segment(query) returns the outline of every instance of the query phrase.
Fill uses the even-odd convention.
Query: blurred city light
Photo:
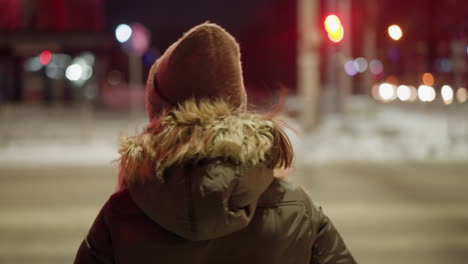
[[[445,104],[451,104],[453,101],[453,88],[448,85],[444,85],[443,87],[442,85],[441,94],[442,98]]]
[[[341,41],[343,39],[344,35],[344,30],[342,26],[340,25],[337,31],[333,32],[329,32],[328,34],[329,38],[331,41],[336,43]]]
[[[45,71],[46,76],[54,80],[59,80],[63,78],[64,76],[64,69],[57,65],[56,63],[52,62],[46,66]]]
[[[45,50],[41,52],[39,56],[39,60],[42,65],[46,65],[49,64],[52,58],[52,53],[50,51],[46,50]]]
[[[35,56],[27,59],[24,64],[24,70],[28,72],[35,72],[41,70],[43,66],[39,59],[39,56]]]
[[[52,55],[52,64],[57,64],[55,65],[61,68],[65,68],[70,64],[71,58],[69,55],[65,54],[58,54],[56,53]]]
[[[434,88],[430,86],[424,85],[420,85],[418,89],[418,95],[419,99],[423,102],[431,102],[435,99],[436,95]]]
[[[418,92],[416,87],[411,85],[409,86],[410,90],[410,96],[409,101],[412,102],[416,101],[418,97]]]
[[[422,83],[427,86],[433,86],[435,82],[435,80],[433,74],[429,73],[424,73],[422,76]]]
[[[383,66],[382,62],[379,60],[372,60],[369,65],[370,71],[371,73],[375,75],[379,75],[382,74],[384,69]]]
[[[396,90],[394,85],[387,83],[384,83],[380,84],[378,91],[380,99],[382,99],[382,101],[388,102],[394,100],[396,97]]]
[[[330,15],[328,16],[327,16],[324,22],[325,28],[328,33],[338,31],[340,26],[341,26],[341,22],[339,18],[335,15]]]
[[[358,70],[356,69],[354,60],[348,60],[344,65],[344,69],[346,73],[350,76],[353,76],[357,74],[358,72]]]
[[[462,88],[462,87],[458,89],[456,93],[457,101],[460,103],[465,103],[468,99],[468,92],[466,88]]]
[[[121,43],[124,43],[129,40],[132,34],[132,29],[129,25],[125,24],[122,24],[118,25],[115,31],[115,35],[117,40]]]
[[[450,72],[452,69],[452,65],[451,61],[447,58],[443,58],[441,59],[437,59],[435,63],[435,68],[436,66],[437,71],[442,72]]]
[[[358,72],[362,73],[366,71],[368,67],[368,62],[365,58],[361,57],[354,59],[354,66]]]
[[[81,57],[86,63],[86,64],[90,65],[94,65],[95,61],[95,57],[94,54],[88,51],[84,52],[80,55],[80,59]]]
[[[76,81],[80,80],[83,74],[83,69],[81,65],[77,64],[73,64],[69,66],[68,66],[65,74],[67,79],[71,81]]]
[[[336,43],[339,42],[343,39],[344,35],[344,29],[339,18],[335,15],[330,15],[325,19],[324,24],[325,28],[328,33],[328,36],[331,41]]]
[[[93,72],[92,67],[91,67],[88,65],[82,65],[82,74],[81,79],[82,81],[86,81],[90,79],[92,75]]]
[[[402,101],[406,101],[410,100],[411,96],[411,90],[409,86],[403,85],[399,85],[397,89],[397,94],[398,98]]]
[[[400,40],[403,35],[402,29],[397,25],[392,25],[388,27],[388,33],[390,37],[394,40]]]

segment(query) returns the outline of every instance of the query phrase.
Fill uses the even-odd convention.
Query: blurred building
[[[44,102],[48,103],[68,101],[73,101],[81,96],[94,97],[98,91],[98,84],[101,80],[102,72],[105,67],[106,56],[102,56],[111,44],[111,39],[104,34],[105,18],[105,0],[2,0],[0,4],[0,101]],[[67,77],[67,68],[73,64],[80,65],[71,68],[68,72],[72,80]],[[95,57],[103,57],[103,60]]]
[[[81,97],[99,100],[108,105],[119,104],[127,97],[127,58],[113,38],[113,31],[118,24],[138,22],[146,26],[151,33],[150,51],[142,57],[143,72],[147,71],[153,60],[186,30],[194,25],[208,20],[222,25],[238,39],[241,45],[245,79],[251,98],[270,102],[280,85],[284,85],[294,92],[296,88],[297,22],[297,1],[269,0],[250,0],[227,1],[207,0],[200,3],[196,1],[102,0],[0,0],[0,101],[47,102],[75,101]],[[446,84],[455,87],[468,86],[468,1],[462,0],[439,1],[433,0],[348,0],[348,8],[339,7],[347,0],[318,0],[320,4],[318,26],[322,29],[317,36],[321,39],[320,57],[321,85],[323,90],[333,87],[344,86],[340,75],[345,75],[348,88],[354,94],[369,94],[373,83],[389,82],[417,86],[422,83],[423,73],[433,74],[436,91]],[[332,44],[323,28],[323,21],[328,14],[334,14],[343,19],[344,40]],[[393,40],[388,36],[387,29],[392,24],[400,25],[403,36],[398,40]],[[74,64],[78,65],[71,68],[67,79],[67,68]]]

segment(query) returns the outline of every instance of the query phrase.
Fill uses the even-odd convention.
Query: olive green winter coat
[[[236,111],[221,101],[198,101],[190,100],[162,115],[158,124],[150,124],[144,134],[123,140],[121,151],[121,161],[120,190],[109,198],[101,210],[77,253],[75,263],[289,263],[356,263],[329,218],[312,201],[300,186],[275,175],[275,169],[289,166],[292,159],[292,152],[288,141],[276,122],[266,117]]]

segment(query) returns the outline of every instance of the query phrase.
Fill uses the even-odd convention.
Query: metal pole
[[[339,111],[338,101],[339,95],[338,91],[337,74],[337,61],[338,57],[336,53],[337,51],[337,43],[332,43],[328,41],[326,46],[326,50],[325,54],[327,63],[326,64],[326,81],[325,94],[324,98],[325,104],[324,110],[327,112],[338,113]],[[327,0],[325,3],[325,9],[328,15],[336,12],[336,0]]]
[[[338,10],[341,17],[342,23],[345,26],[344,37],[340,44],[339,49],[338,62],[337,60],[338,68],[338,111],[341,113],[346,114],[346,99],[351,95],[352,85],[352,80],[350,76],[345,73],[344,69],[344,65],[351,57],[352,40],[351,27],[351,0],[340,0],[338,3]]]
[[[131,113],[132,117],[137,116],[141,110],[142,102],[139,102],[139,93],[142,86],[142,69],[141,56],[129,54],[129,77],[130,95]]]
[[[377,11],[377,1],[373,0],[367,0],[367,21],[365,22],[364,29],[363,53],[365,58],[370,62],[372,60],[377,59],[376,42],[376,33]],[[370,70],[366,71],[362,80],[359,88],[360,92],[366,95],[371,96],[371,88],[373,83],[373,79]]]
[[[298,0],[297,5],[298,29],[298,36],[297,75],[298,89],[301,102],[301,119],[305,131],[310,131],[319,123],[319,101],[320,91],[319,54],[320,36],[317,24],[318,20],[319,0]]]

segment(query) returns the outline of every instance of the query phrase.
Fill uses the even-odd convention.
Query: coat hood
[[[292,161],[292,151],[289,141],[277,123],[268,117],[246,113],[221,100],[198,100],[190,99],[164,113],[159,119],[155,119],[141,135],[122,140],[121,149],[119,189],[129,189],[132,198],[139,208],[151,219],[167,230],[182,237],[193,241],[208,240],[224,236],[246,227],[254,215],[258,199],[274,179],[274,169],[289,167]]]

